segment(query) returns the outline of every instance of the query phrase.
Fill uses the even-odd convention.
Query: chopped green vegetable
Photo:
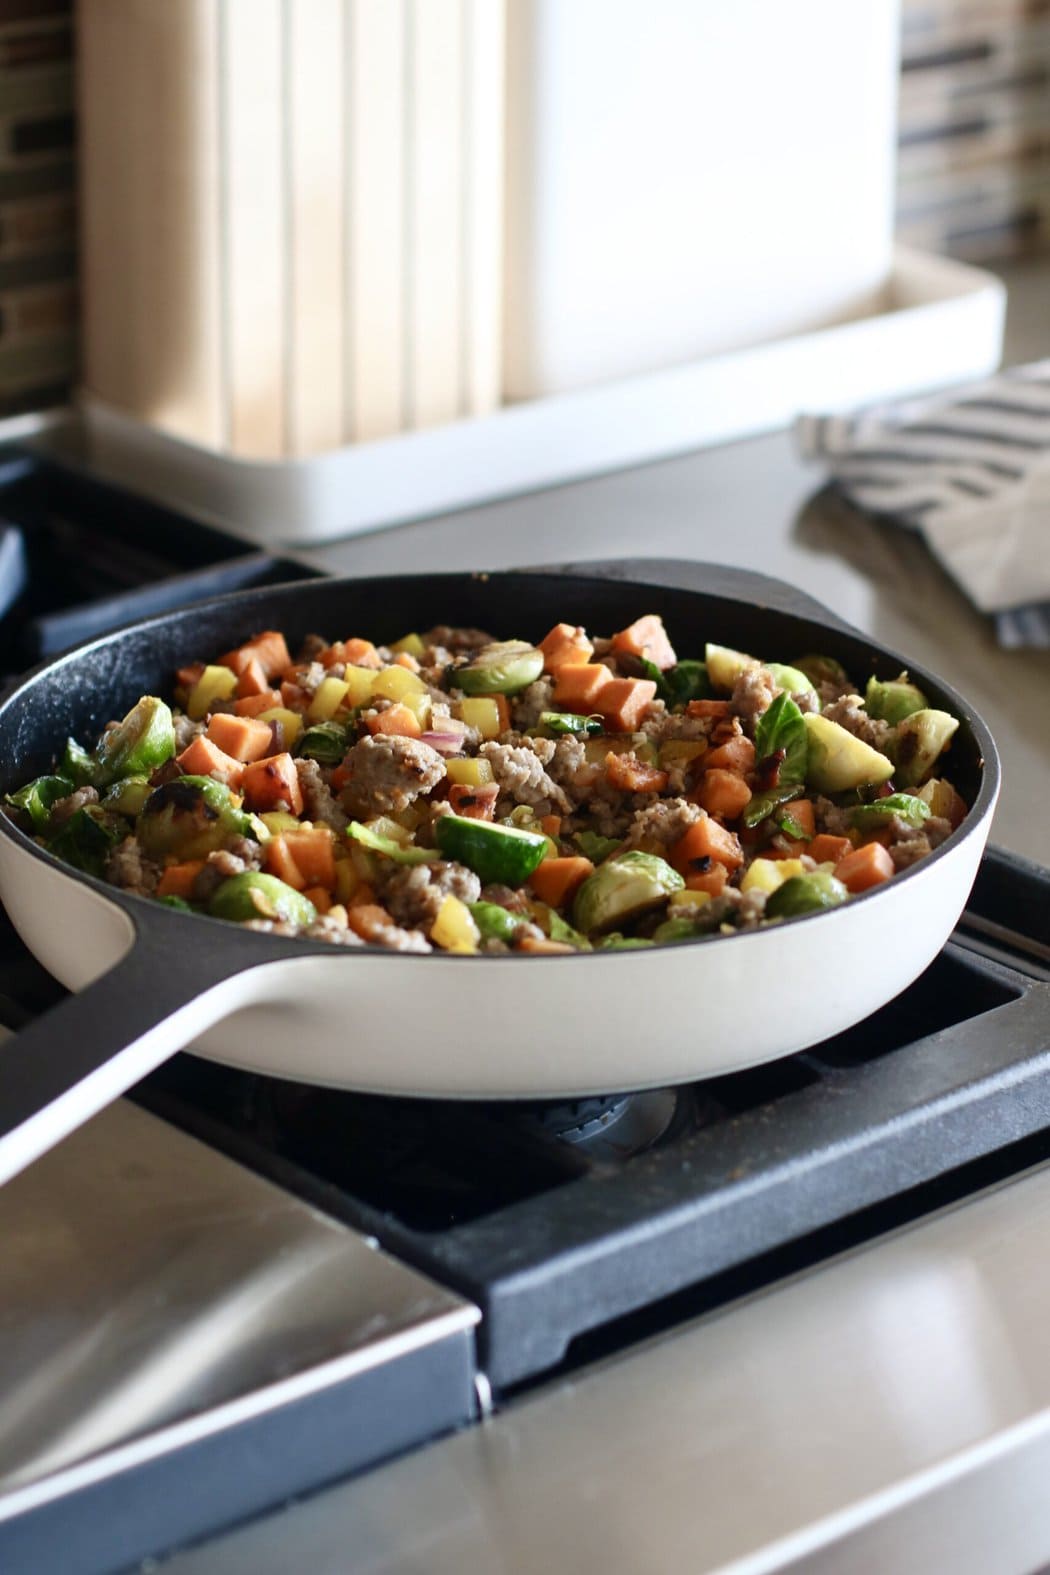
[[[497,883],[516,887],[524,883],[541,862],[548,850],[549,840],[545,835],[505,825],[449,814],[440,817],[435,824],[435,838],[442,853],[472,869],[484,884]]]
[[[757,760],[761,762],[782,751],[777,780],[778,785],[800,784],[805,780],[808,755],[808,743],[806,725],[802,712],[788,693],[781,692],[757,721],[755,733],[755,751]]]
[[[890,682],[880,682],[873,677],[869,679],[865,693],[865,708],[871,717],[883,720],[894,726],[912,714],[927,707],[927,700],[921,690],[902,675],[900,679]]]
[[[930,806],[919,796],[901,793],[894,793],[870,803],[854,807],[849,811],[851,825],[861,828],[882,824],[896,818],[913,827],[921,825],[931,814]]]
[[[358,822],[351,822],[347,828],[347,837],[370,851],[380,854],[401,865],[415,865],[437,862],[440,856],[437,851],[398,841],[391,837],[385,836]]]
[[[93,803],[79,809],[61,827],[49,844],[50,851],[66,862],[89,874],[101,877],[109,852],[127,833],[128,825]]]
[[[161,904],[180,911],[191,912],[195,911],[193,905],[183,898],[173,894],[167,894],[155,899]]]
[[[245,813],[234,804],[229,788],[211,778],[187,775],[154,789],[146,801],[137,823],[138,838],[147,856],[155,859],[173,855],[180,861],[207,857],[208,853],[222,847],[231,836],[242,835],[257,841],[265,838],[266,830],[255,816]]]
[[[695,699],[709,698],[713,692],[706,662],[690,659],[681,661],[661,675],[663,682],[659,693],[670,706],[681,706]]]
[[[765,913],[768,918],[788,918],[822,910],[836,906],[847,900],[849,894],[846,887],[828,871],[818,869],[801,875],[793,876],[783,883],[767,900]]]
[[[587,938],[572,926],[554,909],[548,907],[546,929],[551,940],[572,945],[579,950],[590,951],[591,946]]]
[[[822,793],[836,793],[867,785],[879,785],[895,773],[893,762],[838,724],[818,713],[807,713],[803,719],[808,735],[808,757],[806,780]]]
[[[932,771],[940,756],[948,746],[959,725],[957,718],[941,710],[926,708],[914,712],[899,724],[893,744],[896,764],[896,776],[901,785],[907,787],[919,785]]]
[[[583,856],[589,859],[596,865],[600,864],[617,850],[621,845],[622,839],[606,837],[592,831],[582,831],[575,834],[573,840]]]
[[[835,659],[821,654],[809,654],[796,659],[791,665],[806,676],[818,689],[821,683],[830,683],[840,688],[847,689],[851,687],[844,667]]]
[[[148,779],[143,776],[131,776],[115,783],[106,792],[101,801],[103,808],[134,818],[140,813],[153,790]]]
[[[163,700],[154,696],[143,696],[116,727],[109,730],[100,741],[97,752],[100,782],[108,783],[118,778],[135,775],[147,775],[173,757],[177,748],[171,710]]]
[[[496,939],[512,944],[518,931],[526,921],[522,915],[515,914],[496,903],[481,901],[466,904],[473,918],[483,939]]]
[[[797,840],[805,840],[807,836],[807,829],[802,823],[793,817],[789,806],[774,813],[774,819],[779,831],[788,837]]]
[[[5,803],[27,814],[35,831],[42,832],[49,823],[51,810],[54,804],[74,791],[74,783],[67,777],[56,775],[45,775],[35,779],[14,793],[5,795]]]
[[[347,726],[331,721],[313,724],[304,731],[298,743],[296,753],[300,756],[316,760],[321,764],[336,765],[343,759],[350,745],[349,730]]]
[[[694,919],[681,916],[666,919],[653,933],[652,942],[657,945],[674,944],[690,941],[709,933],[710,926],[703,926]]]
[[[573,908],[573,917],[576,927],[585,934],[609,929],[648,909],[661,904],[674,892],[684,888],[684,878],[664,860],[653,854],[633,850],[609,859],[582,883],[577,891]]]
[[[792,800],[802,796],[803,789],[800,783],[789,782],[753,795],[742,814],[742,823],[748,829],[752,829],[767,818],[774,816],[777,810]]]
[[[207,910],[214,917],[234,922],[241,922],[260,919],[286,922],[303,926],[311,924],[317,918],[317,911],[313,903],[301,893],[274,876],[255,871],[245,871],[226,880],[214,892]]]
[[[544,662],[543,653],[527,643],[520,641],[506,641],[485,646],[467,665],[452,668],[448,675],[452,686],[467,695],[513,694],[527,687],[542,674]]]
[[[604,724],[600,715],[585,716],[566,712],[553,712],[547,711],[540,714],[538,726],[555,735],[596,736],[603,732]]]
[[[70,780],[77,786],[98,785],[100,778],[100,769],[97,759],[71,737],[67,740],[57,773]]]
[[[640,937],[625,937],[621,932],[614,932],[603,937],[597,944],[597,949],[601,951],[610,950],[644,949],[651,948],[654,944],[653,940]]]

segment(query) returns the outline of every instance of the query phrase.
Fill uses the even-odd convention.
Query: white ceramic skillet
[[[73,995],[8,1043],[0,1054],[0,1181],[9,1177],[177,1050],[184,1049],[254,1071],[360,1091],[459,1098],[561,1098],[677,1083],[732,1071],[808,1047],[868,1015],[907,986],[940,951],[965,903],[985,844],[1000,779],[994,746],[985,725],[945,682],[880,649],[806,596],[761,576],[716,566],[641,562],[553,571],[306,582],[235,595],[140,623],[85,645],[33,672],[0,707],[0,792],[50,768],[68,733],[86,740],[145,693],[169,693],[175,667],[229,648],[265,627],[282,628],[293,645],[311,630],[335,639],[361,633],[382,642],[439,622],[486,627],[498,637],[539,638],[558,620],[607,634],[649,611],[662,614],[680,656],[698,655],[708,639],[783,662],[816,650],[837,657],[859,681],[871,672],[891,679],[906,665],[933,703],[961,717],[947,769],[972,808],[963,826],[935,853],[892,881],[838,909],[750,932],[666,948],[546,957],[412,956],[372,948],[342,949],[260,935],[130,896],[61,864],[0,815],[0,897],[25,943]]]

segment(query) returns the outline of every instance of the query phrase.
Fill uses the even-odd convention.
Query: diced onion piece
[[[428,731],[423,733],[421,741],[443,755],[456,755],[463,749],[464,733],[447,732],[443,731]]]

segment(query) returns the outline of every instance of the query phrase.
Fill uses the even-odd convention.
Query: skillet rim
[[[847,905],[779,920],[753,929],[700,937],[674,946],[530,956],[532,964],[601,959],[621,962],[708,944],[711,940],[739,942],[773,934],[783,925],[829,918],[901,887],[899,883],[924,874],[980,831],[986,842],[1002,779],[1001,761],[991,732],[980,713],[940,675],[908,659],[842,619],[800,588],[753,569],[689,560],[689,567],[753,578],[756,586],[794,593],[812,602],[809,614],[782,607],[770,607],[719,591],[703,591],[660,582],[538,567],[408,574],[322,576],[224,593],[180,608],[133,620],[103,634],[93,636],[27,670],[0,703],[0,723],[42,678],[133,633],[142,633],[187,617],[222,607],[237,608],[250,602],[305,595],[313,587],[335,590],[343,586],[365,593],[370,585],[405,579],[426,582],[514,580],[526,575],[608,590],[670,590],[694,597],[704,597],[811,624],[818,609],[830,618],[829,632],[868,644],[873,652],[942,690],[962,724],[970,729],[977,749],[981,783],[965,821],[937,849],[885,882],[849,899]],[[338,957],[380,956],[419,963],[431,960],[473,962],[477,958],[443,952],[405,953],[367,943],[345,948],[318,941],[252,932],[206,914],[183,914],[147,897],[127,892],[70,865],[40,845],[0,809],[0,834],[9,837],[16,847],[90,889],[129,915],[137,936],[143,925],[203,919],[230,939],[232,931],[258,945],[260,964],[271,958],[315,955]],[[626,561],[644,571],[646,559]]]

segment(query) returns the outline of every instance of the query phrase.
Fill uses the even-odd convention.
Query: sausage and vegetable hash
[[[857,689],[837,661],[814,654],[779,663],[709,644],[704,659],[678,659],[659,617],[648,614],[606,639],[560,623],[537,646],[465,628],[438,627],[385,648],[360,637],[334,642],[310,635],[294,659],[281,632],[265,631],[208,665],[196,662],[176,673],[175,708],[147,695],[90,750],[70,739],[56,768],[6,797],[7,812],[56,856],[125,890],[262,931],[409,952],[541,954],[648,947],[706,938],[832,907],[891,878],[936,847],[963,821],[967,806],[940,769],[958,720],[929,704],[907,675]]]

